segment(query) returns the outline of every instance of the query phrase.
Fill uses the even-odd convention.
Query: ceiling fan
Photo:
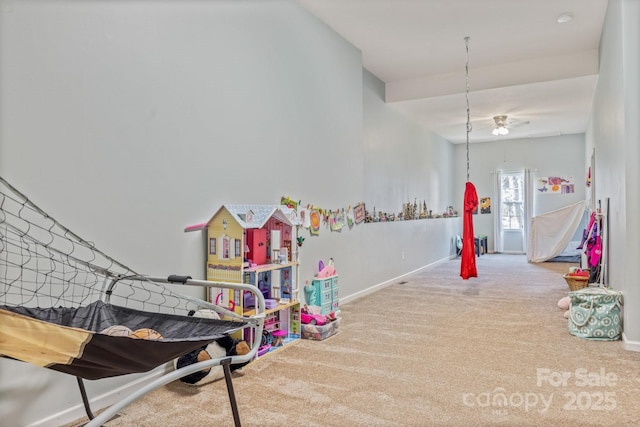
[[[492,129],[492,134],[496,136],[501,136],[506,135],[509,133],[509,129],[507,127],[507,116],[505,115],[499,115],[493,117],[495,124],[493,131]]]
[[[518,122],[508,121],[508,115],[498,115],[493,117],[494,123],[492,134],[496,136],[503,136],[509,134],[509,128],[512,127],[525,125],[531,123],[528,121],[522,122]]]

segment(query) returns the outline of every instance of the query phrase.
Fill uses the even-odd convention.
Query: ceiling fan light
[[[509,131],[506,126],[507,119],[507,115],[499,115],[493,117],[495,124],[495,126],[493,130],[492,129],[492,134],[496,136],[502,136],[506,135],[510,132]]]
[[[498,126],[493,129],[492,134],[496,136],[503,136],[508,134],[509,132],[508,128],[507,128],[503,126]]]

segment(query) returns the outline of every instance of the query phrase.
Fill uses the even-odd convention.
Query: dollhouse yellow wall
[[[208,253],[207,258],[207,280],[213,280],[237,282],[242,282],[241,272],[243,259],[244,237],[243,228],[227,210],[223,208],[209,221],[207,227],[208,245],[207,249]]]

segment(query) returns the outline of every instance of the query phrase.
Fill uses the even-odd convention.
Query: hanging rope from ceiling
[[[465,42],[466,56],[465,72],[466,80],[466,112],[467,116],[466,131],[466,176],[467,180],[465,185],[464,200],[463,229],[460,276],[465,280],[471,277],[477,277],[475,242],[475,237],[473,227],[473,214],[478,207],[478,199],[475,187],[470,181],[469,143],[471,128],[469,98],[469,43],[470,37],[464,37]]]
[[[466,113],[467,117],[466,128],[466,170],[467,174],[466,177],[467,183],[469,180],[469,171],[470,167],[469,154],[469,137],[472,127],[470,119],[469,88],[469,59],[468,55],[469,51],[469,41],[471,37],[467,36],[464,38],[465,42],[466,59],[465,66],[466,88],[465,97],[466,95]]]

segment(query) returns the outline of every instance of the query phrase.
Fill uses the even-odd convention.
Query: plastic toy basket
[[[570,290],[573,291],[587,287],[589,283],[589,277],[573,276],[566,274],[563,276],[568,285]]]

